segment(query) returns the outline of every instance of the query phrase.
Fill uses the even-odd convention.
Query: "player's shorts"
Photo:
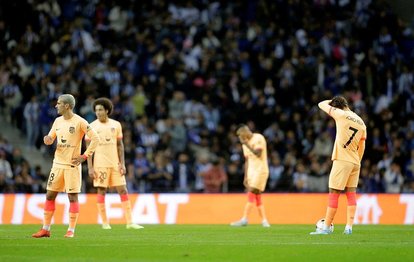
[[[255,188],[263,192],[265,189],[269,174],[267,173],[261,173],[263,174],[248,175],[247,180],[248,186],[252,188]]]
[[[47,184],[47,190],[59,192],[74,193],[80,193],[81,191],[82,182],[81,169],[81,165],[77,165],[79,166],[74,166],[70,168],[61,168],[52,166],[49,176]]]
[[[98,168],[94,168],[95,172],[95,178],[93,182],[95,188],[96,187],[101,187],[105,188],[126,185],[126,181],[125,176],[120,173],[118,168],[108,167],[100,167],[102,168],[96,167]]]
[[[339,190],[343,190],[347,187],[357,187],[359,178],[360,170],[360,165],[346,161],[334,160],[333,163],[329,178],[329,188]]]

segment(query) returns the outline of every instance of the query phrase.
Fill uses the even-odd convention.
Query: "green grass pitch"
[[[52,225],[52,238],[34,239],[30,235],[39,229],[40,225],[0,225],[0,261],[144,261],[149,262],[161,261],[176,262],[194,261],[198,262],[207,261],[253,261],[330,261],[376,261],[414,261],[414,226],[355,225],[353,235],[342,235],[343,225],[336,225],[334,234],[312,236],[308,233],[314,229],[314,225],[273,225],[269,228],[263,228],[259,225],[236,228],[225,225],[145,225],[145,229],[137,230],[128,230],[122,225],[113,225],[111,230],[102,230],[99,225],[78,225],[75,238],[66,240],[63,236],[67,227],[63,225]]]

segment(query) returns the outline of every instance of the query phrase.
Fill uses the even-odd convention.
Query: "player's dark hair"
[[[93,110],[95,113],[95,109],[96,105],[101,105],[105,108],[104,109],[108,111],[108,115],[110,115],[112,113],[113,109],[113,104],[110,99],[102,97],[97,99],[93,102]]]
[[[329,104],[330,106],[341,109],[345,109],[345,108],[349,107],[348,104],[347,100],[342,96],[335,96],[331,101]]]

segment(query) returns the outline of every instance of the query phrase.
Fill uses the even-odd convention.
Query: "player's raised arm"
[[[331,105],[329,103],[332,101],[330,100],[326,100],[319,102],[318,107],[322,110],[328,114],[330,114],[331,110],[333,109]]]
[[[344,109],[341,109],[341,107],[337,107],[339,106],[334,102],[335,103],[331,102],[334,100],[325,100],[323,101],[322,101],[318,104],[319,108],[328,114],[335,119],[336,118],[344,115]],[[346,103],[346,107],[348,110],[348,107]]]

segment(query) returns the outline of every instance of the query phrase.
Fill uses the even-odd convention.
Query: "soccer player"
[[[331,100],[327,100],[323,101],[318,104],[319,108],[331,116],[335,120],[336,126],[336,136],[332,156],[333,163],[329,178],[329,200],[325,218],[325,222],[321,230],[317,230],[310,234],[327,234],[332,233],[329,228],[335,216],[338,206],[338,201],[341,191],[345,190],[348,204],[347,211],[347,221],[344,234],[352,234],[352,228],[356,207],[356,189],[358,182],[360,171],[360,165],[365,149],[365,142],[367,135],[365,123],[357,114],[350,110],[347,100],[341,96],[336,96]]]
[[[244,181],[243,183],[247,190],[248,201],[247,202],[244,209],[243,216],[239,221],[233,222],[229,225],[234,226],[246,226],[248,223],[248,216],[252,209],[254,204],[258,207],[259,214],[262,219],[262,227],[270,227],[265,212],[264,206],[262,202],[262,193],[265,189],[269,173],[267,155],[267,147],[265,137],[258,133],[253,133],[247,125],[241,125],[237,128],[236,133],[242,145],[243,152],[245,159],[245,170]]]
[[[100,142],[92,157],[88,159],[88,171],[89,175],[93,180],[94,185],[97,189],[97,207],[102,220],[102,229],[111,229],[106,213],[105,200],[106,191],[108,187],[115,187],[120,197],[126,220],[126,229],[139,229],[143,228],[142,226],[132,223],[132,217],[131,206],[126,185],[126,181],[125,176],[126,172],[124,152],[123,135],[121,124],[117,121],[108,117],[113,111],[113,103],[107,98],[98,98],[93,103],[93,109],[96,115],[97,119],[91,123],[91,127],[99,134]],[[87,135],[86,140],[88,145],[89,138]]]
[[[70,201],[69,214],[69,227],[67,233],[63,236],[69,238],[74,237],[75,229],[79,213],[79,208],[78,195],[81,191],[82,176],[81,175],[81,165],[88,157],[92,155],[99,142],[99,138],[96,132],[90,126],[86,120],[73,112],[75,105],[75,98],[69,94],[64,94],[59,96],[56,105],[57,113],[62,116],[56,118],[49,133],[43,139],[45,145],[52,145],[55,139],[57,140],[56,148],[53,163],[48,180],[47,185],[46,200],[44,210],[44,219],[42,229],[31,236],[35,238],[50,237],[50,232],[51,222],[55,209],[55,200],[58,192],[66,192]],[[81,154],[82,139],[86,133],[91,138],[91,142],[84,153]]]

